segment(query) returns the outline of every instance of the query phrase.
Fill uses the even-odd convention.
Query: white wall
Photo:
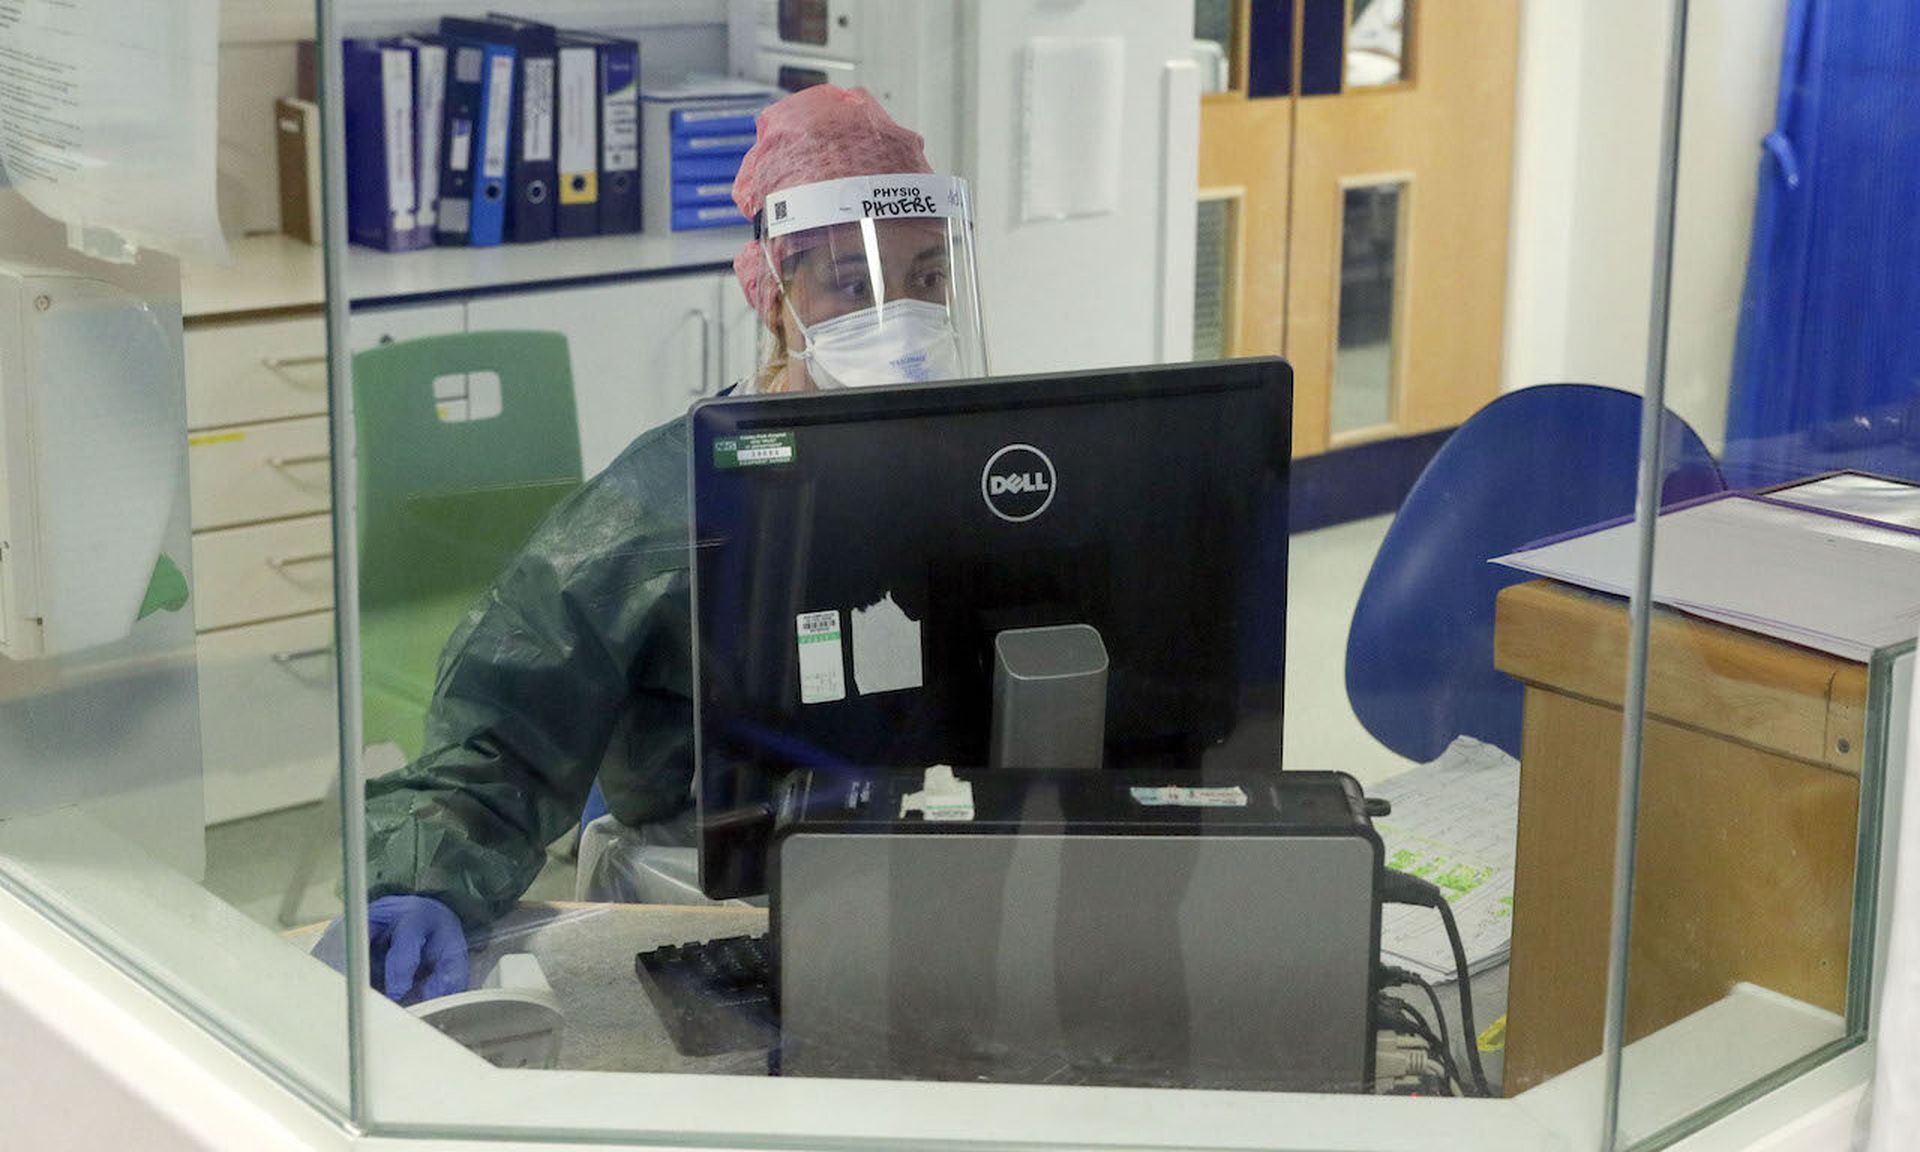
[[[1137,364],[1186,354],[1191,345],[1193,181],[1197,181],[1198,82],[1175,99],[1168,99],[1168,60],[1186,57],[1192,30],[1191,6],[1155,0],[968,0],[963,5],[959,127],[963,134],[959,169],[973,187],[976,245],[991,369],[1004,374]],[[1122,122],[1121,184],[1116,211],[1064,219],[1026,220],[1022,216],[1025,71],[1029,42],[1041,37],[1124,39],[1123,107],[1113,111]],[[1179,308],[1177,322],[1187,325],[1184,338],[1165,332],[1171,306]],[[1173,171],[1188,173],[1184,186],[1161,176]],[[1163,230],[1182,242],[1163,247]],[[1176,164],[1169,149],[1185,149]]]
[[[1523,11],[1505,369],[1506,388],[1556,381],[1589,381],[1640,391],[1645,383],[1660,138],[1669,37],[1667,4],[1617,4],[1594,0],[1529,0]],[[1740,291],[1745,272],[1760,140],[1770,128],[1787,0],[1694,0],[1690,8],[1667,367],[1667,402],[1717,448],[1721,439]]]
[[[1666,392],[1667,405],[1688,420],[1716,451],[1722,446],[1738,315],[1750,246],[1762,140],[1772,128],[1787,0],[1694,0],[1690,15],[1682,124]]]

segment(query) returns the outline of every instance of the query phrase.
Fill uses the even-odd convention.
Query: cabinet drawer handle
[[[334,553],[330,550],[280,557],[271,557],[266,560],[267,566],[276,571],[281,571],[290,566],[332,560]]]
[[[261,365],[268,370],[276,372],[291,368],[325,365],[329,359],[326,353],[290,356],[264,357],[260,359]]]
[[[299,661],[332,655],[334,649],[331,643],[304,649],[274,653],[271,658],[274,664],[284,667]]]
[[[296,466],[330,463],[330,453],[320,453],[286,456],[270,456],[266,461],[270,467],[277,469],[284,469]]]

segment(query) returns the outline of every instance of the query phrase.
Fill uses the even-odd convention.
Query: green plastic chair
[[[365,742],[398,744],[409,759],[419,756],[439,658],[448,638],[555,503],[579,487],[582,473],[567,341],[557,332],[493,331],[433,337],[386,345],[355,355],[353,373],[358,472],[360,610]]]

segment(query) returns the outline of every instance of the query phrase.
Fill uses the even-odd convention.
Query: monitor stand
[[[1001,631],[995,637],[990,756],[990,768],[1069,769],[1099,769],[1104,760],[1107,654],[1098,630],[1083,623]]]

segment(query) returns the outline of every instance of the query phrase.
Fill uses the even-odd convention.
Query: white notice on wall
[[[1119,208],[1125,91],[1125,39],[1118,37],[1075,38],[1041,37],[1029,41],[1027,51],[1021,148],[1023,157],[1022,218],[1029,221],[1112,213]]]
[[[0,167],[14,187],[41,213],[66,223],[77,247],[104,258],[128,260],[139,247],[207,260],[226,259],[216,202],[218,0],[0,0]]]

